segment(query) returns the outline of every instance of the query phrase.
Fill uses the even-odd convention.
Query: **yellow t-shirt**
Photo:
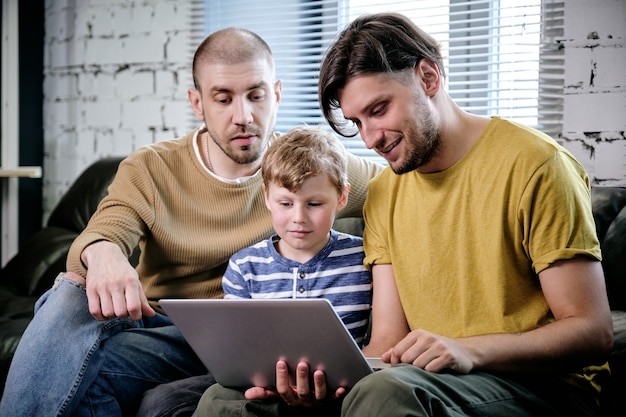
[[[544,133],[495,117],[468,153],[454,165],[442,172],[423,174],[416,171],[397,176],[388,168],[372,181],[364,209],[366,224],[364,238],[365,264],[392,264],[403,308],[411,329],[422,328],[447,337],[465,337],[479,334],[524,332],[554,320],[540,287],[537,274],[555,261],[582,256],[602,259],[592,214],[588,178],[583,168],[570,153]]]

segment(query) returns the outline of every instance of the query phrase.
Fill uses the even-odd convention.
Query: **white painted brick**
[[[161,28],[157,27],[153,25],[155,9],[153,5],[146,3],[142,4],[133,4],[130,11],[132,19],[132,29],[131,33],[136,34],[141,34],[143,35],[151,33],[154,31],[161,32]]]
[[[596,147],[596,159],[599,163],[595,166],[596,177],[604,182],[610,181],[610,185],[616,185],[620,182],[626,180],[626,139],[622,135],[622,140],[604,140],[598,143]]]
[[[600,47],[594,48],[574,47],[572,48],[566,48],[565,58],[567,62],[576,62],[578,65],[570,65],[565,67],[565,79],[564,86],[572,88],[574,87],[583,89],[581,91],[592,89],[603,91],[617,88],[621,86],[626,86],[626,49],[623,47]],[[591,84],[592,74],[593,72],[593,87]]]
[[[82,167],[77,166],[75,157],[55,157],[44,163],[44,171],[45,173],[43,198],[44,212],[45,220],[47,218],[54,207],[82,171]]]
[[[46,14],[50,14],[53,13],[61,11],[59,10],[64,10],[68,8],[70,1],[74,2],[76,0],[45,0],[44,5],[44,9]]]
[[[45,60],[45,64],[47,68],[56,68],[69,65],[69,55],[68,53],[67,42],[51,41],[46,46],[46,50],[44,54]]]
[[[151,31],[161,31],[170,32],[185,28],[188,26],[184,23],[184,19],[179,18],[179,16],[184,15],[187,9],[185,2],[165,1],[160,1],[155,4],[154,9],[154,15],[151,21]]]
[[[580,92],[584,91],[589,85],[590,76],[592,67],[593,58],[591,49],[587,48],[565,47],[565,58],[566,62],[576,62],[578,65],[566,65],[564,69],[564,86],[571,89],[580,89]]]
[[[47,131],[48,126],[54,126],[61,130],[73,129],[76,124],[76,115],[73,111],[74,109],[71,102],[64,102],[55,101],[47,103],[46,108],[48,112],[44,118],[44,132]]]
[[[581,131],[585,132],[594,131],[618,131],[626,129],[626,118],[620,117],[616,117],[617,114],[623,114],[626,107],[626,95],[622,92],[618,92],[598,94],[599,93],[589,93],[569,94],[564,97],[564,119],[563,128],[564,132],[574,132]]]
[[[626,1],[622,0],[567,0],[565,3],[565,38],[574,39],[586,39],[591,32],[596,32],[600,39],[607,39],[610,35],[614,38],[626,35]]]
[[[90,7],[79,0],[74,8],[74,14],[75,18],[74,25],[75,37],[80,38],[88,38],[92,36],[92,26],[97,16],[97,8]]]
[[[98,155],[95,152],[95,132],[93,128],[83,128],[77,131],[80,139],[76,145],[76,158],[81,161],[86,160],[90,160],[94,155]]]
[[[119,72],[115,76],[115,94],[119,99],[123,101],[136,99],[138,97],[150,95],[154,94],[154,87],[155,79],[154,72],[150,70],[133,69],[129,68]]]
[[[163,123],[162,120],[162,109],[164,104],[159,100],[138,99],[133,101],[127,101],[122,103],[122,112],[121,127],[128,128],[135,126],[142,127],[161,127]]]
[[[116,135],[116,131],[112,129],[98,129],[94,131],[94,155],[98,155],[102,157],[114,155],[115,146],[117,138]]]
[[[165,59],[169,62],[184,63],[189,60],[189,45],[190,41],[189,36],[189,32],[173,32],[168,34],[167,41],[165,45]],[[191,62],[188,63],[191,67]]]
[[[86,100],[86,99],[93,100],[112,100],[114,96],[113,86],[114,88],[114,76],[110,73],[101,72],[93,73],[94,72],[89,73],[81,72],[78,76],[78,88],[81,99]]]
[[[54,147],[50,147],[50,152],[49,154],[56,158],[61,158],[61,157],[73,159],[77,158],[77,152],[76,152],[79,142],[77,133],[74,131],[64,131],[57,135],[54,139]]]
[[[163,111],[164,122],[164,126],[171,130],[171,138],[181,136],[186,133],[188,128],[186,123],[189,113],[190,105],[188,101],[184,100],[180,100],[176,101],[169,101],[165,103]]]
[[[120,41],[114,38],[88,38],[90,39],[85,39],[84,64],[89,66],[94,65],[109,65],[116,64],[126,61],[122,59],[122,53],[120,50]]]
[[[107,6],[111,5],[115,5],[115,7],[119,8],[123,8],[128,6],[128,4],[132,4],[130,1],[126,0],[80,0],[89,5],[89,7]],[[156,1],[154,0],[149,0],[152,1]]]
[[[67,68],[67,67],[83,65],[84,61],[84,41],[67,40],[69,41],[55,41],[48,46],[48,54],[44,54],[49,56],[49,64],[51,68]]]
[[[115,37],[115,20],[116,16],[115,9],[115,5],[108,5],[103,7],[91,8],[94,17],[88,22],[90,35],[94,37]]]
[[[81,109],[82,116],[80,126],[97,128],[117,129],[121,123],[121,104],[117,101],[106,101],[102,100],[97,102],[86,102],[82,104]]]
[[[114,9],[114,19],[112,23],[114,35],[119,39],[124,38],[130,36],[133,32],[133,20],[131,12],[132,8],[128,5],[125,5],[121,7],[119,6]]]
[[[121,56],[118,56],[117,60],[122,62],[133,63],[153,63],[162,62],[164,58],[164,49],[165,35],[158,33],[147,35],[135,35],[131,37],[123,39],[122,46]]]
[[[45,38],[56,40],[66,40],[71,38],[75,35],[74,24],[74,13],[73,9],[67,8],[59,8],[57,9],[49,9],[45,11],[46,27]]]
[[[132,130],[126,129],[117,129],[112,140],[112,147],[111,154],[114,155],[126,156],[133,152],[135,149],[134,145],[135,141]]]
[[[86,41],[84,40],[79,40],[72,38],[66,42],[67,54],[68,59],[67,66],[71,67],[84,65],[85,62],[84,57],[85,57]]]
[[[172,70],[155,70],[155,83],[156,89],[155,93],[158,97],[167,98],[178,98],[177,93],[179,90],[179,83],[176,71]]]
[[[43,88],[44,95],[49,99],[55,101],[65,101],[72,98],[76,98],[78,94],[77,85],[77,75],[70,73],[64,73],[57,76],[48,76],[44,77]]]
[[[626,91],[626,45],[622,44],[622,47],[613,47],[597,48],[594,52],[594,57],[597,64],[595,80],[595,87],[601,89],[615,89],[616,93],[620,88],[622,92]],[[626,42],[626,36],[623,41]],[[626,26],[626,18],[624,21]]]
[[[147,145],[157,142],[156,138],[155,129],[151,129],[147,127],[141,126],[143,127],[137,126],[131,128],[133,140],[133,151]]]

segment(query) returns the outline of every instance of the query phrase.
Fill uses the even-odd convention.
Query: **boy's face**
[[[329,233],[337,212],[344,208],[347,202],[349,187],[348,185],[340,197],[336,189],[326,174],[308,178],[297,192],[292,192],[274,183],[270,183],[265,189],[265,197],[266,205],[271,212],[274,229],[281,239],[278,243],[277,249],[283,257],[303,263],[315,256],[329,241]]]

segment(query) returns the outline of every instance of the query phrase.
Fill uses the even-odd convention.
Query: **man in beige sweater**
[[[181,138],[157,143],[138,150],[121,163],[115,180],[85,230],[72,245],[67,262],[67,272],[60,274],[53,288],[39,299],[35,316],[25,333],[15,355],[0,406],[0,415],[59,416],[65,415],[106,416],[135,415],[144,392],[160,384],[208,373],[172,323],[158,308],[159,298],[218,298],[222,296],[221,279],[229,258],[235,252],[271,235],[271,219],[264,202],[259,169],[262,156],[271,142],[282,89],[281,81],[275,79],[274,61],[268,45],[254,33],[239,29],[225,29],[208,37],[197,49],[193,64],[194,88],[187,93],[194,112],[204,125]],[[341,216],[360,216],[369,180],[382,168],[348,154],[350,191],[349,205],[342,211]],[[142,250],[139,264],[135,269],[127,259],[137,245]]]

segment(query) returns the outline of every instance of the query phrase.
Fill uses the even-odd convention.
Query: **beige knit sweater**
[[[107,240],[119,245],[128,257],[138,244],[142,253],[137,270],[147,297],[153,307],[158,309],[157,302],[160,298],[218,298],[222,296],[221,279],[229,258],[236,251],[264,239],[272,233],[271,218],[263,200],[261,172],[238,184],[224,183],[207,172],[196,156],[193,143],[199,130],[194,130],[182,138],[156,143],[142,148],[132,154],[121,163],[116,176],[108,191],[86,228],[71,246],[67,262],[67,270],[86,276],[86,269],[80,259],[83,248],[99,240]],[[367,191],[367,182],[383,168],[349,154],[349,180],[351,184],[348,207],[341,212],[339,216],[360,216]]]

